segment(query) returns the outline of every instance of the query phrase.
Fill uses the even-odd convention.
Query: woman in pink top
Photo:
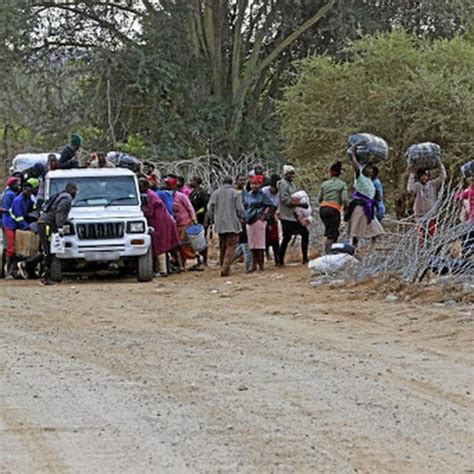
[[[464,190],[459,192],[455,195],[455,199],[461,201],[468,201],[469,205],[466,213],[465,220],[472,223],[474,222],[474,178],[468,178],[469,187]]]
[[[197,255],[190,245],[186,245],[186,228],[197,222],[195,211],[188,197],[183,193],[179,191],[174,191],[174,201],[173,210],[178,230],[178,234],[181,242],[180,253],[182,261],[182,268],[185,269],[186,260],[197,258]]]
[[[459,192],[455,195],[455,199],[463,202],[468,200],[468,208],[465,213],[464,217],[465,221],[470,225],[470,229],[467,233],[464,239],[463,246],[463,253],[467,258],[474,253],[474,231],[473,227],[474,223],[474,178],[470,177],[472,178],[468,178],[469,187],[464,190]]]

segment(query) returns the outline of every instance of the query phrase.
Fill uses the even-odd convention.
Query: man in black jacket
[[[75,182],[69,182],[61,193],[51,197],[49,201],[46,202],[43,214],[38,221],[38,231],[40,242],[40,253],[36,256],[19,263],[18,266],[19,271],[23,278],[28,279],[28,267],[43,262],[44,266],[44,277],[41,281],[41,285],[51,285],[50,276],[50,272],[52,259],[51,248],[51,236],[53,233],[62,232],[63,227],[67,224],[72,202],[77,193],[78,188]]]
[[[69,144],[62,150],[59,161],[59,165],[60,169],[66,169],[79,168],[79,161],[77,157],[77,152],[81,146],[82,142],[81,136],[75,133],[71,134],[70,146]]]

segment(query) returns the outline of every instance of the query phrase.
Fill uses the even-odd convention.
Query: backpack
[[[42,206],[41,211],[42,214],[46,214],[51,210],[53,206],[56,202],[61,194],[61,192],[58,192],[50,197],[48,200],[44,202]]]

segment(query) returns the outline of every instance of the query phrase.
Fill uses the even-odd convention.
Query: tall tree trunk
[[[293,43],[306,31],[317,23],[334,7],[336,0],[329,0],[327,4],[320,8],[315,14],[279,43],[273,49],[263,60],[258,61],[260,49],[266,33],[264,26],[257,35],[250,58],[246,66],[245,74],[243,78],[240,82],[239,87],[234,96],[233,107],[233,114],[231,124],[231,132],[232,140],[235,144],[240,133],[245,109],[245,103],[248,96],[271,64],[275,61],[282,52]]]

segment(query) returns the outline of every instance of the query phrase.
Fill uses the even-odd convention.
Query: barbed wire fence
[[[214,154],[210,155],[205,155],[192,159],[188,159],[171,162],[163,161],[153,162],[162,175],[172,174],[189,178],[193,176],[199,176],[203,181],[203,186],[210,192],[214,191],[222,183],[224,176],[231,176],[234,178],[241,174],[247,175],[253,167],[257,160],[254,154],[245,155],[235,158],[231,156],[223,157]]]
[[[394,275],[407,282],[421,282],[427,275],[448,276],[454,280],[470,282],[474,281],[474,223],[462,222],[460,218],[461,210],[460,202],[456,197],[461,188],[448,185],[442,191],[438,200],[430,212],[417,224],[406,221],[392,221],[388,220],[387,233],[381,240],[378,245],[373,245],[362,252],[359,265],[355,270],[354,278],[360,279],[385,275]]]
[[[387,275],[394,275],[407,282],[415,282],[420,281],[429,274],[448,276],[456,280],[474,282],[474,223],[460,221],[461,204],[456,197],[461,188],[450,183],[441,190],[439,199],[433,208],[419,223],[415,224],[412,219],[396,220],[387,217],[383,222],[386,232],[375,244],[370,242],[363,246],[358,255],[361,264],[353,268],[346,278],[356,280]],[[216,155],[205,155],[192,159],[169,162],[154,162],[162,175],[171,174],[188,177],[195,176],[201,177],[204,186],[210,191],[216,190],[226,175],[235,177],[239,174],[248,174],[258,160],[253,153],[236,158],[229,156],[224,158]],[[311,202],[313,213],[313,220],[310,230],[310,239],[313,248],[322,252],[324,243],[324,227],[319,216],[319,204],[313,196]],[[268,175],[275,171],[275,163],[263,163]],[[343,229],[342,240],[349,240]],[[291,243],[293,247],[298,245],[298,238]]]

